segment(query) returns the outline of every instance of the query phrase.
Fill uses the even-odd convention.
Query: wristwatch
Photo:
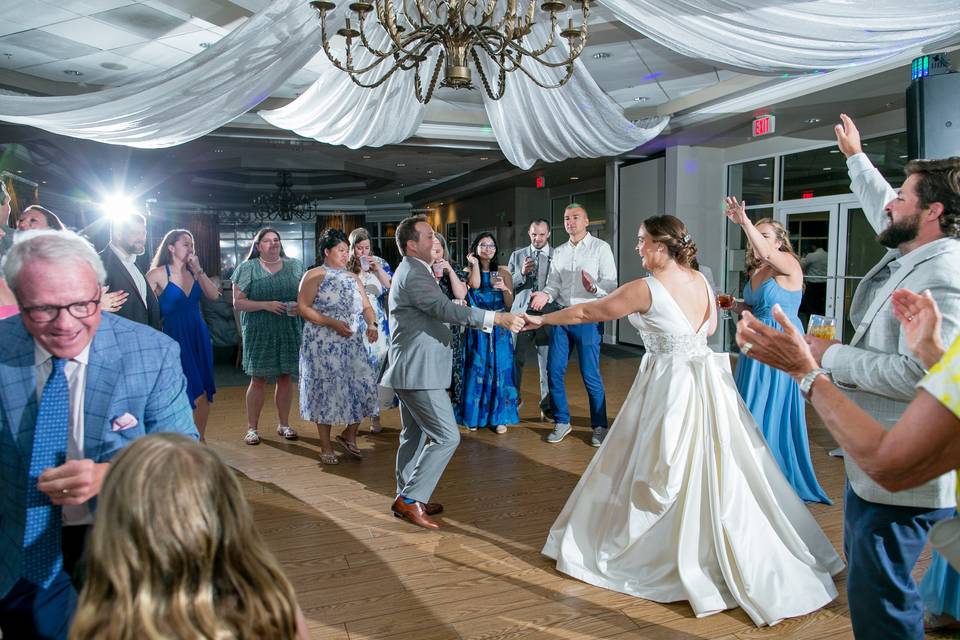
[[[821,368],[815,368],[806,374],[799,383],[800,390],[803,397],[808,399],[815,379],[821,375],[825,375],[830,377],[830,373],[828,370]]]

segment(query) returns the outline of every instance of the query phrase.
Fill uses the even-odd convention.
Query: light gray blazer
[[[871,287],[860,285],[852,299],[849,314],[856,331],[850,344],[831,347],[823,358],[823,366],[831,371],[832,378],[859,406],[889,429],[895,424],[916,394],[916,386],[926,372],[907,345],[900,324],[893,314],[890,294],[899,287],[920,293],[928,288],[943,314],[942,335],[945,344],[951,344],[960,333],[960,286],[956,277],[960,270],[960,240],[944,238],[920,247],[903,258],[908,264],[894,270],[885,284],[871,297],[864,293]],[[927,508],[947,508],[955,505],[956,477],[954,471],[916,488],[894,493],[885,490],[870,479],[848,455],[845,460],[847,476],[855,493],[864,500],[881,504]],[[893,192],[876,169],[850,159],[852,189],[859,197],[868,218],[878,232],[886,222],[883,207]],[[863,282],[868,284],[887,264],[901,257],[898,250],[892,250],[865,275]]]
[[[389,306],[390,342],[387,367],[381,382],[383,386],[405,390],[428,389],[446,389],[450,384],[452,372],[452,335],[445,323],[465,325],[482,330],[486,311],[481,309],[456,305],[446,297],[437,284],[430,270],[421,261],[405,256],[393,276],[388,301]]]
[[[536,288],[536,278],[525,276],[522,272],[524,260],[528,257],[533,258],[535,251],[531,244],[523,248],[515,250],[509,259],[508,268],[512,277],[514,293],[514,301],[510,311],[521,314],[527,310],[533,292]],[[545,286],[550,267],[553,249],[551,245],[547,244],[542,251],[537,278],[541,278]],[[531,272],[530,276],[535,275]]]

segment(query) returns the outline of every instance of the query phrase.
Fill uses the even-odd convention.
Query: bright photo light
[[[133,213],[137,212],[137,207],[133,200],[128,196],[121,194],[113,194],[106,197],[98,206],[107,218],[114,219],[126,217]]]

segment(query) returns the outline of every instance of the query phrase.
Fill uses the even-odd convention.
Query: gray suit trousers
[[[459,430],[456,423],[451,402],[446,391],[439,389],[413,390],[395,389],[400,401],[400,410],[402,427],[397,455],[396,473],[397,479],[397,494],[424,503],[428,502],[445,468],[455,452],[460,440]]]

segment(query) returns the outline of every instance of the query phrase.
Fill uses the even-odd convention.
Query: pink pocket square
[[[129,413],[125,413],[112,420],[112,431],[115,432],[124,430],[135,427],[138,423],[138,419]]]

